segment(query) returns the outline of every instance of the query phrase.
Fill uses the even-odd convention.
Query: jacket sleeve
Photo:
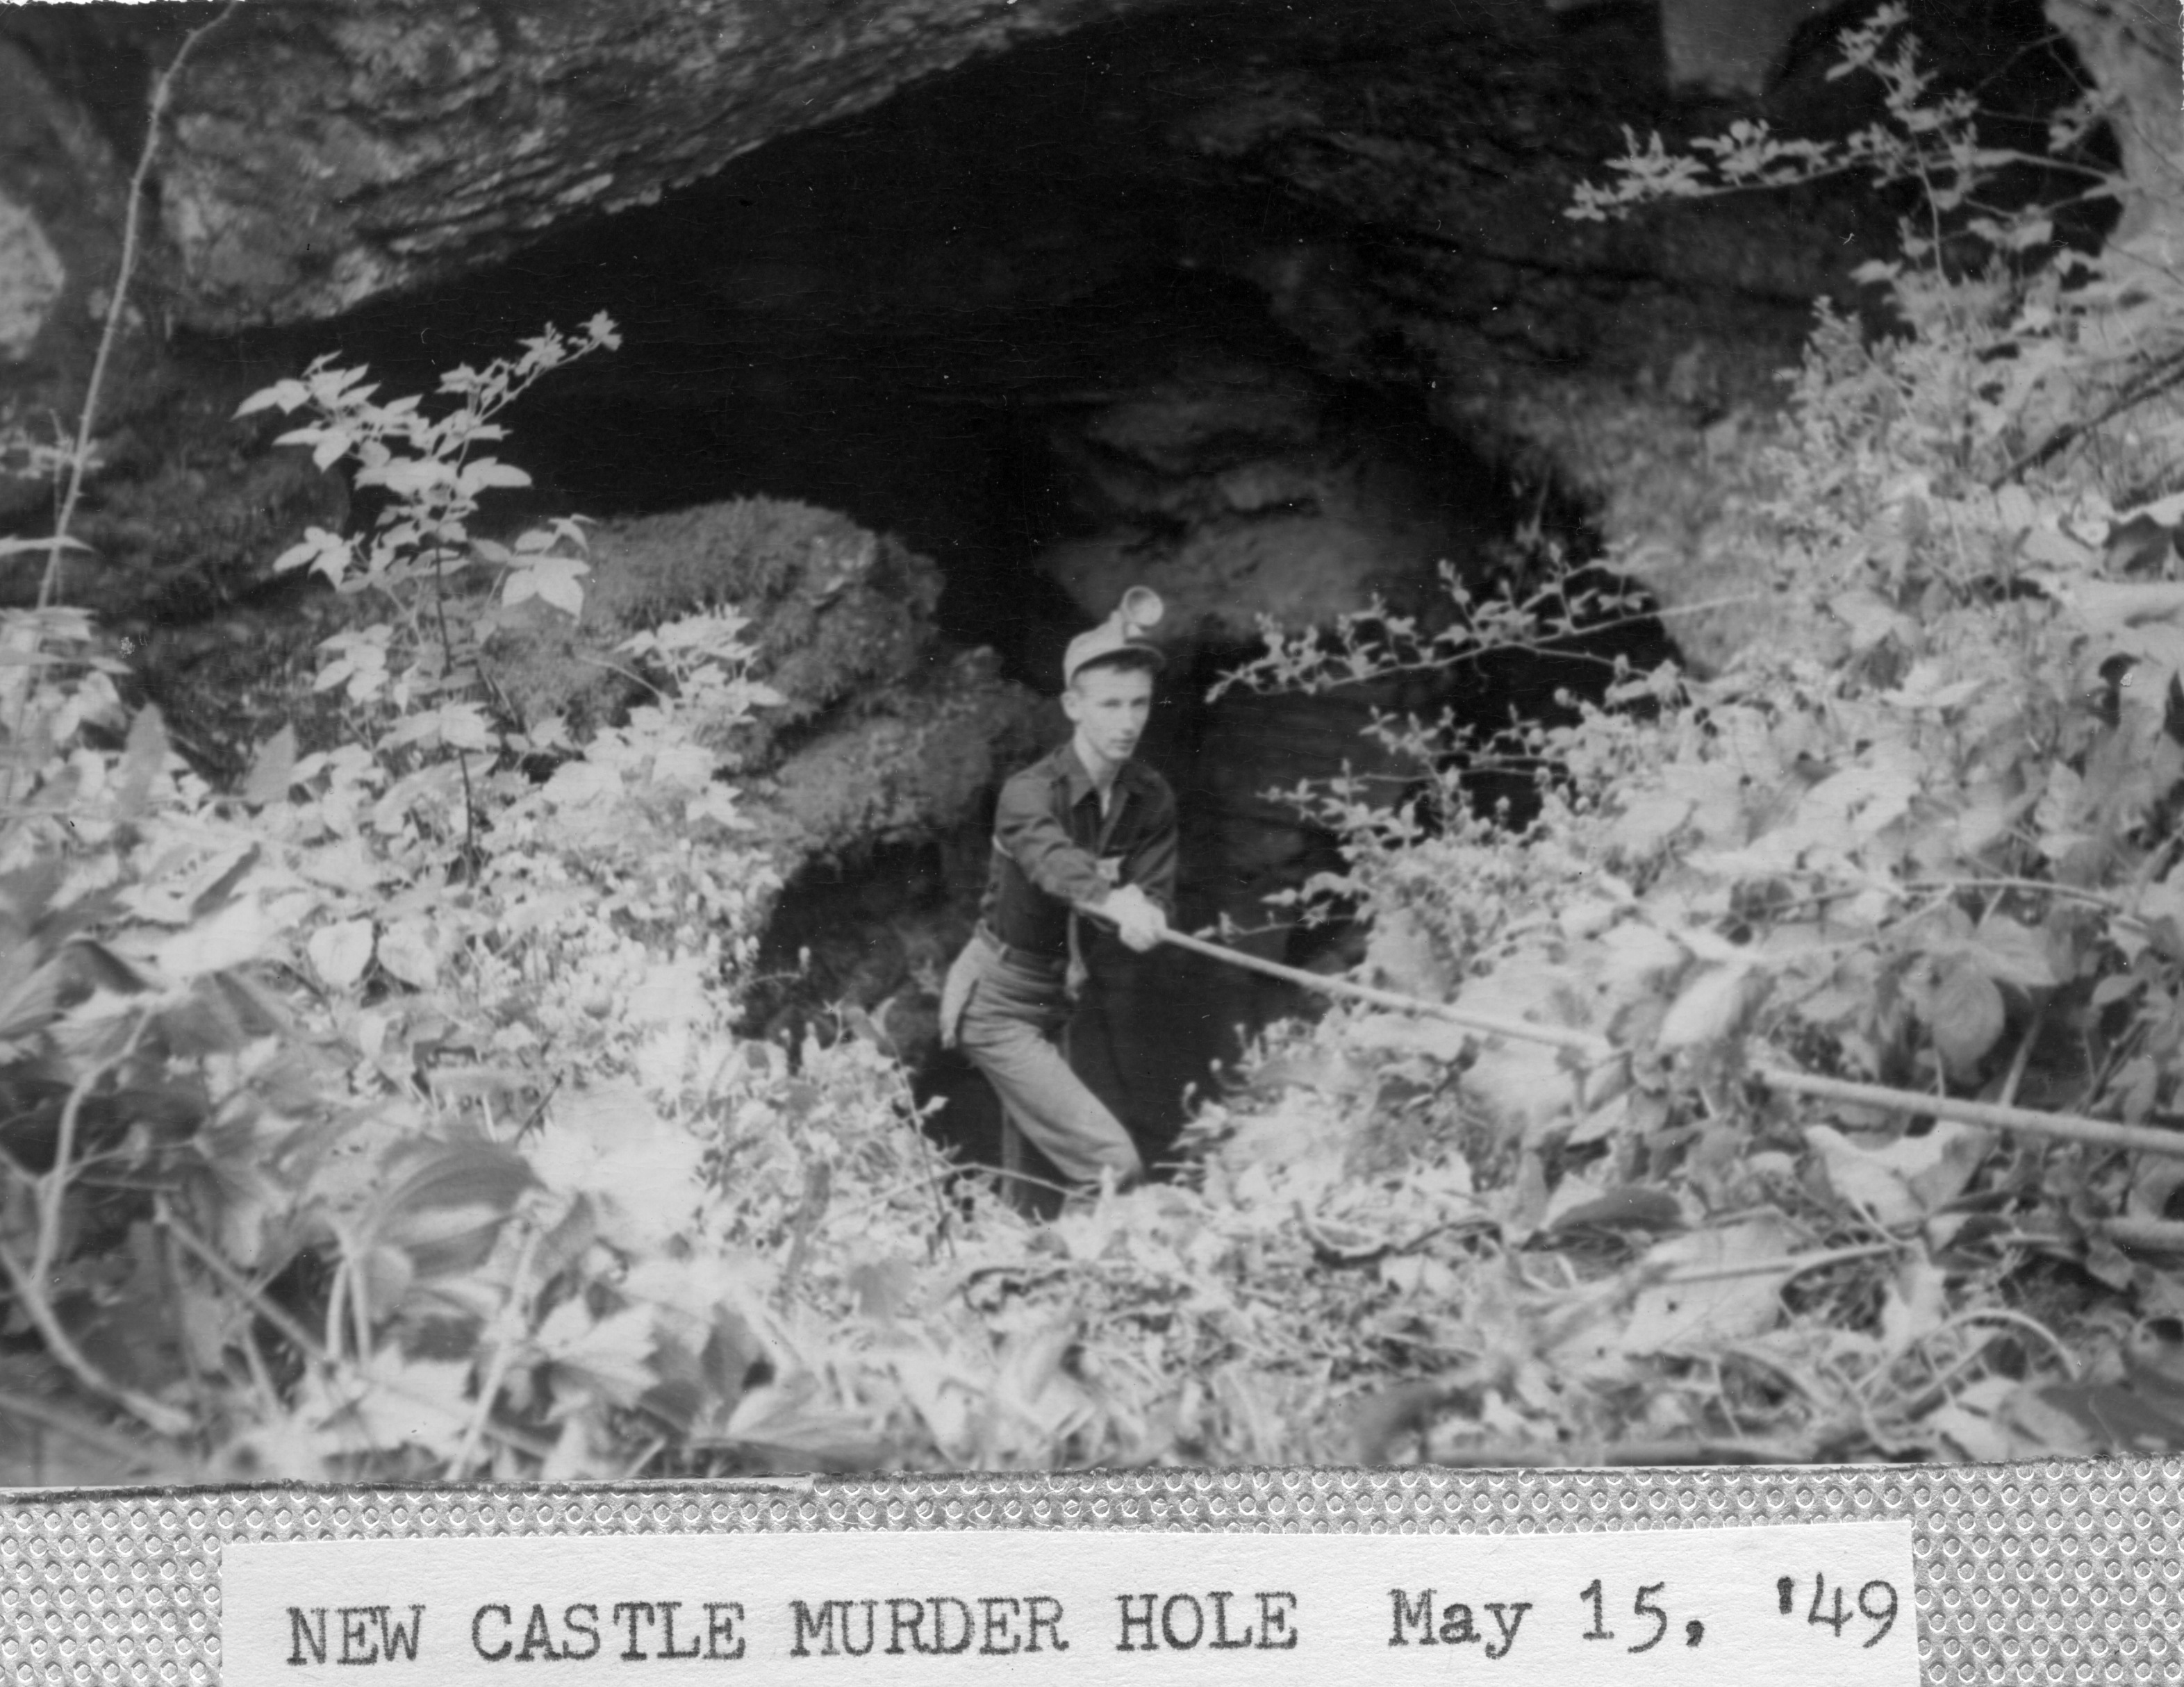
[[[1172,791],[1162,780],[1150,793],[1151,808],[1148,823],[1128,853],[1122,867],[1122,882],[1138,885],[1172,919],[1174,915],[1178,844],[1177,805]]]
[[[996,806],[994,839],[1039,890],[1072,905],[1098,903],[1107,892],[1095,855],[1075,844],[1054,810],[1054,786],[1034,774],[1021,774],[1006,782]]]

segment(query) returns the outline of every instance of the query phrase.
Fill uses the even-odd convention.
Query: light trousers
[[[943,1007],[944,1029],[994,1086],[1011,1126],[1072,1183],[1094,1184],[1110,1168],[1121,1183],[1143,1176],[1143,1164],[1127,1129],[1072,1070],[1056,1041],[1071,1015],[1062,963],[1026,963],[1003,955],[983,932],[974,936],[951,968]],[[1004,1127],[1004,1170],[1022,1171],[1021,1156],[1010,1155],[1009,1128]]]

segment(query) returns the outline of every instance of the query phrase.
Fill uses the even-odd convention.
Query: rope
[[[1772,1092],[1847,1102],[1906,1115],[1948,1119],[2003,1131],[2154,1156],[2184,1159],[2184,1132],[1864,1083],[1766,1066],[1750,1072],[1751,1080]],[[1596,1033],[1470,1010],[1305,971],[1170,929],[1162,935],[1165,944],[1318,993],[1440,1020],[1485,1034],[1568,1049],[1600,1066],[1626,1058],[1628,1053]]]
[[[1622,1051],[1597,1034],[1572,1028],[1546,1026],[1513,1017],[1474,1011],[1321,975],[1244,953],[1223,945],[1171,930],[1163,934],[1163,943],[1323,994],[1357,1000],[1390,1010],[1437,1018],[1482,1033],[1569,1049],[1599,1062],[1618,1058]]]
[[[1763,1069],[1752,1074],[1764,1087],[1778,1091],[1935,1116],[2003,1130],[2164,1157],[2184,1158],[2184,1133],[1960,1098],[1945,1097],[1777,1069]]]

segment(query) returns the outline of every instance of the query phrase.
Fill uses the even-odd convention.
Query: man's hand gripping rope
[[[1123,884],[1110,891],[1100,904],[1084,910],[1115,925],[1123,943],[1134,952],[1144,953],[1176,935],[1169,932],[1164,910],[1134,884]]]

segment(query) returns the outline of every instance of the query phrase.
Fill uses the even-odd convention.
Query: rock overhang
[[[994,326],[1079,305],[1131,264],[1226,276],[1248,290],[1323,377],[1422,393],[1441,426],[1624,508],[1590,413],[1611,409],[1609,433],[1693,441],[1726,415],[1768,403],[1817,295],[1837,289],[1886,220],[1844,202],[1687,209],[1605,231],[1560,219],[1568,187],[1616,148],[1622,122],[1711,125],[1723,107],[1680,108],[1673,86],[1746,92],[1777,69],[1815,8],[1797,0],[1725,9],[1717,0],[1389,0],[1372,7],[1167,0],[716,0],[571,7],[537,0],[335,0],[247,8],[206,42],[179,86],[158,181],[164,247],[145,293],[167,322],[215,347],[246,326],[438,310],[450,281],[498,287],[549,250],[647,216],[714,214],[690,184],[739,180],[786,145],[829,148],[879,111],[961,87],[994,90],[1005,66],[1050,80],[1060,53],[1166,53],[1131,114],[1140,131],[1100,165],[1128,188],[1095,212],[1069,204],[1105,139],[1081,123],[1044,202],[952,236],[836,181],[825,251],[793,229],[738,255],[740,220],[692,266],[673,340],[727,354],[763,335],[804,337],[817,354],[850,357],[894,334],[972,404],[1019,401],[989,353]],[[148,66],[204,8],[98,8],[98,53],[135,44]],[[1058,94],[1051,123],[1024,95],[972,138],[996,158],[1049,145],[1081,82]],[[2129,30],[2107,0],[2050,0],[2128,67]],[[1142,189],[1162,173],[1199,197],[1173,216]],[[108,88],[109,153],[127,153],[125,98]],[[654,380],[633,350],[585,383]],[[46,307],[53,324],[91,320],[65,298]],[[79,277],[98,266],[60,241],[61,257]],[[983,320],[983,337],[949,349],[949,335]]]
[[[159,197],[177,322],[212,333],[326,318],[506,260],[555,227],[656,201],[774,139],[855,113],[969,62],[1098,25],[1165,14],[1178,22],[1178,54],[1191,54],[1190,24],[1203,19],[1210,70],[1231,52],[1270,60],[1310,58],[1334,32],[1424,41],[1458,34],[1513,58],[1544,50],[1574,8],[1561,0],[1384,0],[1362,19],[1356,8],[1136,0],[633,0],[575,7],[552,0],[331,0],[328,4],[248,6],[206,40],[176,88]],[[1754,92],[1753,80],[1779,61],[1811,0],[1724,8],[1720,0],[1658,0],[1660,74],[1682,84]],[[92,53],[136,50],[153,63],[187,8],[150,7],[142,19],[102,18]],[[47,19],[32,44],[69,25]]]

